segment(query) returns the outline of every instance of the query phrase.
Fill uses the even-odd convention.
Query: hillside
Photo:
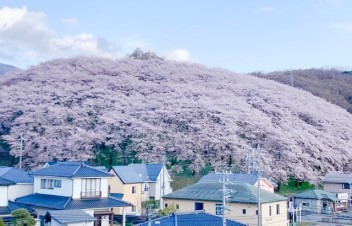
[[[334,69],[325,70],[323,69],[308,69],[306,70],[292,70],[293,80],[294,86],[301,89],[311,92],[313,94],[339,106],[345,109],[352,114],[352,71],[342,71]],[[265,74],[261,73],[252,73],[252,75],[265,78],[277,81],[285,84],[289,84],[290,79],[289,79],[291,71],[277,71]]]
[[[0,128],[1,138],[12,147],[11,154],[19,156],[19,135],[23,134],[26,139],[24,149],[24,164],[28,167],[35,167],[51,159],[82,160],[94,158],[97,154],[98,146],[111,147],[117,150],[120,155],[135,151],[138,158],[148,161],[158,161],[166,153],[170,162],[175,163],[179,161],[190,162],[189,167],[197,171],[209,164],[216,168],[225,164],[238,168],[244,168],[246,153],[261,141],[263,168],[268,177],[276,179],[286,179],[288,175],[294,175],[299,178],[315,181],[326,172],[337,170],[350,170],[352,157],[352,115],[343,109],[327,102],[307,92],[272,81],[251,76],[238,74],[220,69],[212,69],[201,65],[172,62],[156,58],[142,60],[127,58],[115,61],[101,58],[74,58],[56,60],[44,63],[24,71],[19,71],[0,79]],[[129,143],[128,148],[122,148],[121,143]]]
[[[10,65],[5,64],[1,64],[0,62],[0,76],[5,74],[6,73],[12,71],[17,70],[19,69],[15,67]]]

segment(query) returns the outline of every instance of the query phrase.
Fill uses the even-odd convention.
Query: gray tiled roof
[[[60,162],[51,166],[32,172],[31,175],[36,176],[47,176],[66,177],[112,177],[108,173],[94,168],[85,164],[81,162]]]
[[[342,173],[327,173],[322,180],[322,182],[337,183],[352,183],[352,174]]]
[[[72,199],[71,197],[52,195],[39,194],[37,193],[35,194],[28,195],[16,199],[16,203],[39,207],[43,207],[45,208],[58,210],[67,209],[79,209],[102,208],[106,208],[119,207],[130,206],[130,203],[121,200],[113,197],[102,198],[98,199]]]
[[[174,226],[178,225],[183,226],[223,226],[222,216],[213,215],[202,211],[193,211],[195,212],[183,213],[175,213],[171,215],[167,216],[161,218],[153,219],[151,223],[152,226],[160,226],[158,225],[167,226]],[[227,219],[226,220],[226,226],[245,226],[245,224],[240,223],[233,220]],[[149,222],[144,222],[146,223],[136,224],[139,226],[147,226]]]
[[[96,220],[95,218],[82,210],[79,209],[75,210],[64,210],[48,211],[49,215],[50,213],[51,218],[55,219],[58,222],[62,224],[66,225],[69,223],[70,223],[91,222]]]
[[[258,177],[256,175],[250,174],[245,174],[233,173],[229,173],[231,174],[226,174],[226,178],[230,181],[244,182],[249,184],[253,185],[258,181]],[[212,181],[217,181],[222,180],[222,174],[220,173],[214,173],[212,172],[202,177],[199,181],[199,182]]]
[[[295,194],[293,197],[297,198],[308,199],[327,200],[336,201],[340,200],[336,197],[336,195],[335,194],[322,190],[321,190],[315,189],[317,190],[309,190],[299,193]]]
[[[133,166],[113,166],[112,169],[124,184],[138,183],[142,183],[143,181],[142,176],[140,176]]]
[[[214,182],[207,181],[203,182],[199,182],[188,187],[184,188],[163,196],[165,198],[177,199],[194,200],[214,201],[218,202],[222,202],[222,191],[221,193],[222,186],[222,182]],[[227,185],[227,188],[236,191],[230,196],[229,202],[234,203],[253,203],[253,204],[258,202],[258,188],[254,186],[247,183],[239,182],[234,182]],[[262,203],[267,203],[281,201],[286,201],[287,198],[262,189],[261,188],[260,195],[260,199]]]
[[[12,167],[8,167],[0,166],[0,186],[3,182],[3,185],[7,185],[5,184],[9,181],[16,184],[19,183],[33,183],[33,179],[32,177],[28,175],[28,173],[22,170]],[[1,179],[3,179],[2,181],[1,183]]]

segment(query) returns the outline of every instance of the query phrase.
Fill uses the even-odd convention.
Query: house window
[[[132,186],[132,194],[135,194],[136,192],[136,186]]]
[[[279,215],[280,213],[280,204],[277,204],[276,207],[276,214]]]
[[[256,210],[256,215],[258,215],[258,210]]]
[[[41,188],[44,189],[48,189],[61,188],[61,180],[47,179],[41,179]]]
[[[269,216],[273,215],[272,214],[272,206],[269,206]]]
[[[61,188],[61,180],[54,180],[54,187],[57,188]]]
[[[53,189],[54,187],[53,180],[51,179],[41,179],[41,188],[44,189]]]
[[[132,212],[136,212],[136,206],[134,205],[132,205]]]
[[[168,206],[167,202],[165,205],[165,208],[169,207]]]
[[[97,198],[101,197],[101,179],[99,178],[90,178],[84,179],[86,178],[82,179],[81,192],[81,198]]]
[[[243,209],[242,212],[242,214],[246,214],[246,209]]]
[[[148,186],[146,184],[144,187],[144,191],[148,191]]]
[[[342,189],[350,189],[350,184],[348,183],[342,183]]]
[[[195,210],[203,210],[204,209],[204,205],[205,204],[201,203],[196,202],[195,205]]]
[[[308,208],[309,204],[310,203],[302,203],[303,206],[307,206]]]
[[[179,209],[179,204],[176,204],[176,209]]]
[[[215,212],[216,214],[217,215],[223,215],[224,211],[223,205],[221,204],[216,204],[216,208],[215,206],[216,210]]]

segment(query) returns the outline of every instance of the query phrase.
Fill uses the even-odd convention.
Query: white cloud
[[[189,51],[185,49],[174,49],[167,52],[166,57],[166,58],[170,60],[181,61],[194,61],[191,59],[191,55]]]
[[[352,22],[333,22],[328,24],[331,28],[335,29],[343,33],[352,33]]]
[[[274,8],[270,6],[265,6],[267,7],[262,7],[257,9],[256,12],[273,12],[274,10]]]
[[[77,19],[73,18],[65,18],[67,19],[63,19],[62,22],[64,24],[70,27],[75,27],[79,25],[79,23]]]
[[[19,66],[26,66],[29,64],[38,63],[38,61],[46,60],[52,58],[64,57],[76,55],[88,55],[113,57],[118,55],[118,49],[112,44],[103,39],[98,37],[93,34],[85,33],[80,34],[59,36],[55,31],[48,26],[46,14],[42,12],[31,12],[24,6],[21,8],[12,8],[6,7],[0,8],[0,46],[1,50],[0,55],[0,60],[3,59],[9,60],[8,57],[12,57],[12,60],[18,62]],[[76,19],[65,19],[66,23],[73,25],[77,23]]]

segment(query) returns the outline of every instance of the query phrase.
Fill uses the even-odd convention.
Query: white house
[[[112,225],[112,219],[113,215],[112,208],[122,207],[123,209],[131,204],[108,195],[108,181],[112,176],[106,172],[101,171],[80,162],[62,162],[40,169],[29,174],[34,177],[34,185],[33,194],[32,194],[15,199],[17,204],[23,204],[35,209],[43,222],[47,212],[53,210],[81,210],[96,218],[95,224],[101,226]]]
[[[5,219],[5,221],[10,220],[11,212],[17,209],[22,208],[26,208],[25,206],[18,204],[12,202],[17,198],[25,195],[32,194],[33,190],[33,178],[29,176],[27,172],[21,170],[13,167],[8,167],[0,166],[0,217]],[[26,209],[31,213],[35,212],[29,208]]]

